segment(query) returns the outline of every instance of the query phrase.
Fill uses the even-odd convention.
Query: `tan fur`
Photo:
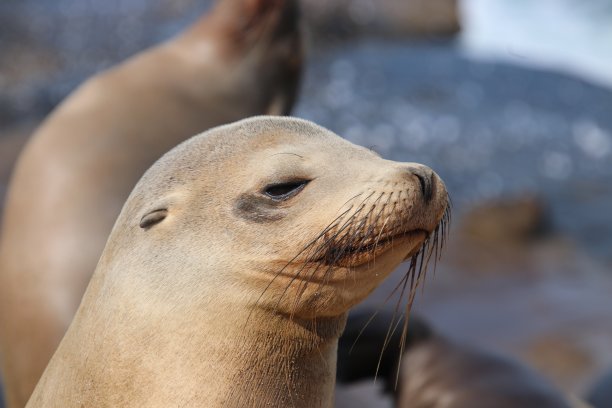
[[[18,161],[8,194],[0,246],[0,344],[2,352],[2,367],[9,407],[16,408],[24,405],[70,322],[101,253],[113,223],[130,191],[147,168],[164,153],[188,137],[214,126],[258,114],[283,114],[289,111],[296,91],[301,59],[295,0],[223,0],[213,12],[184,33],[88,80],[54,111],[35,134]]]
[[[419,250],[426,235],[437,227],[447,207],[445,186],[436,175],[422,165],[385,161],[369,150],[354,145],[309,122],[292,118],[258,117],[211,130],[178,146],[158,161],[138,183],[121,212],[75,318],[27,405],[31,408],[110,407],[332,407],[337,345],[349,308],[362,300],[404,259]],[[355,223],[372,208],[380,209],[368,218],[365,240],[388,236],[388,231],[424,230],[379,246],[386,248],[365,259],[345,254],[343,260],[319,270],[312,252],[301,252],[342,213],[341,219]],[[310,180],[300,192],[283,201],[274,201],[265,194],[270,185],[297,179]],[[416,173],[425,174],[433,182],[431,200],[424,199]],[[164,214],[155,225],[141,223],[162,209]],[[324,246],[328,236],[314,241]],[[301,269],[310,259],[312,268]],[[373,197],[386,197],[384,202]]]

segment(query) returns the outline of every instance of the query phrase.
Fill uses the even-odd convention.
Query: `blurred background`
[[[453,199],[454,211],[450,240],[434,277],[431,273],[414,307],[440,331],[456,339],[523,359],[564,389],[582,395],[599,375],[612,366],[612,0],[302,0],[307,36],[307,64],[302,89],[294,115],[314,121],[393,160],[422,162],[434,168],[445,181]],[[87,77],[177,33],[210,7],[208,0],[0,0],[0,199],[5,193],[12,166],[27,137],[51,109]],[[367,301],[365,306],[379,306],[401,276],[402,270]],[[360,402],[367,406],[374,404],[364,393]],[[345,392],[363,393],[363,388]]]

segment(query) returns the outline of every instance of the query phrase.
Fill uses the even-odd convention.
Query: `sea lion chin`
[[[332,407],[337,343],[345,323],[348,309],[365,298],[407,256],[417,257],[435,238],[447,214],[448,200],[444,185],[435,173],[423,165],[387,161],[365,148],[359,147],[308,121],[284,117],[257,117],[210,130],[185,142],[166,154],[146,172],[128,199],[116,223],[75,318],[47,368],[27,407],[71,407],[76,401],[87,406],[158,407],[176,405],[216,407],[268,406],[275,407]]]

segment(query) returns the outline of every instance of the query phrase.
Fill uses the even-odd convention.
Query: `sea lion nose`
[[[409,167],[407,171],[410,177],[415,177],[418,179],[423,199],[424,199],[425,203],[429,203],[433,197],[434,179],[434,172],[427,167],[423,166],[417,167]]]

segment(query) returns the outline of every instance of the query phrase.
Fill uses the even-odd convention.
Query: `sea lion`
[[[373,378],[377,374],[384,382],[386,392],[393,396],[396,406],[400,408],[488,408],[493,407],[506,408],[540,408],[587,407],[582,402],[565,396],[546,379],[521,363],[506,357],[457,342],[434,330],[424,319],[414,316],[410,318],[400,369],[398,365],[402,341],[399,333],[387,330],[395,325],[393,315],[388,312],[380,312],[374,317],[373,324],[366,324],[375,311],[363,310],[349,318],[346,331],[339,346],[338,373],[340,381],[346,383],[369,377]],[[359,356],[361,362],[360,369],[354,369]],[[381,353],[388,333],[390,333],[382,357]],[[350,347],[357,352],[358,357],[349,353]]]
[[[495,407],[502,408],[562,408],[575,406],[545,378],[531,369],[513,359],[456,342],[447,338],[436,336],[425,342],[421,341],[403,356],[399,384],[398,407],[433,407],[456,408],[464,407],[483,408]]]
[[[210,130],[174,148],[146,172],[129,197],[115,225],[75,317],[29,401],[27,407],[156,407],[179,406],[218,407],[332,407],[337,345],[349,309],[364,298],[405,258],[416,264],[420,256],[432,255],[447,211],[447,193],[440,178],[426,166],[385,160],[370,150],[355,145],[308,121],[281,117],[257,117]]]
[[[292,105],[298,84],[301,57],[296,0],[223,0],[210,14],[176,37],[88,80],[63,102],[37,130],[18,160],[7,197],[0,248],[0,344],[2,351],[2,370],[9,407],[16,408],[24,405],[72,319],[114,222],[131,190],[147,168],[164,153],[189,137],[214,126],[259,114],[286,114]]]

